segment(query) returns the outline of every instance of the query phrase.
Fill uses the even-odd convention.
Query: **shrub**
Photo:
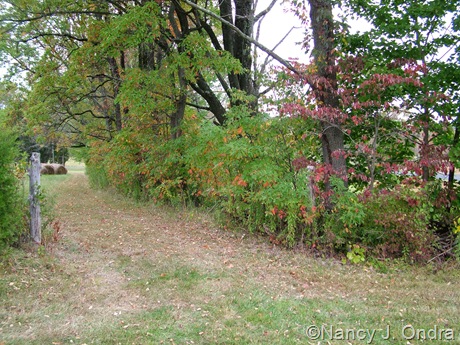
[[[107,151],[103,157],[106,176],[110,184],[116,187],[121,194],[132,197],[135,199],[142,199],[144,196],[144,172],[142,168],[145,161],[143,146],[143,142],[144,136],[132,130],[124,129],[117,134],[108,145]]]
[[[334,197],[335,207],[333,211],[325,216],[325,230],[328,235],[327,240],[334,244],[339,251],[348,251],[357,245],[362,248],[366,248],[369,255],[379,258],[403,258],[417,262],[422,262],[431,258],[436,248],[436,238],[430,228],[430,215],[431,205],[428,197],[423,190],[412,188],[402,185],[395,188],[390,191],[384,190],[369,195],[363,194],[359,196],[345,189],[342,184],[335,183],[335,189],[336,193]]]
[[[427,196],[422,190],[415,190],[402,186],[389,192],[373,196],[366,205],[369,207],[366,219],[366,227],[364,227],[363,232],[368,234],[372,232],[372,237],[367,237],[373,240],[368,243],[375,245],[374,254],[383,257],[405,257],[413,261],[422,262],[431,258],[436,248],[436,238],[430,228],[430,211],[431,205],[428,200]]]
[[[5,247],[13,244],[17,242],[21,234],[24,230],[24,213],[25,207],[19,188],[19,180],[16,174],[16,170],[17,166],[15,162],[19,155],[18,148],[16,144],[16,136],[2,128],[0,131],[0,218],[0,247]]]
[[[232,220],[237,222],[252,231],[268,232],[275,242],[292,246],[301,241],[313,241],[312,230],[314,220],[310,192],[310,178],[306,169],[295,166],[294,162],[298,156],[306,156],[303,151],[308,149],[302,137],[305,129],[301,119],[285,118],[272,118],[261,116],[253,116],[243,106],[231,108],[228,121],[225,127],[217,127],[206,122],[195,134],[190,136],[184,155],[184,160],[188,168],[186,185],[194,189],[192,193],[205,199],[209,203],[218,204],[223,212]]]
[[[255,115],[243,106],[234,106],[229,111],[226,126],[216,126],[207,119],[199,120],[197,114],[187,113],[182,126],[182,137],[170,141],[168,133],[152,126],[133,128],[126,127],[109,142],[92,146],[87,161],[87,170],[92,184],[100,187],[115,186],[121,193],[138,199],[145,198],[174,205],[191,203],[219,210],[227,222],[237,223],[250,231],[268,233],[272,242],[290,247],[300,244],[321,250],[330,249],[348,254],[350,261],[360,262],[367,255],[385,258],[403,257],[413,261],[427,260],[434,252],[436,245],[435,237],[429,225],[433,217],[433,202],[429,193],[418,187],[407,185],[390,186],[383,184],[378,188],[389,188],[371,193],[355,190],[359,185],[346,188],[340,179],[330,178],[336,193],[330,199],[335,209],[325,213],[321,198],[326,196],[321,182],[328,172],[327,167],[317,165],[313,174],[308,167],[321,160],[318,140],[306,134],[316,132],[311,123],[299,118],[272,118],[260,114]]]
[[[104,157],[107,152],[107,143],[99,143],[93,142],[93,144],[86,153],[81,156],[84,160],[86,173],[90,184],[93,188],[97,188],[102,189],[107,188],[110,184],[107,174]]]

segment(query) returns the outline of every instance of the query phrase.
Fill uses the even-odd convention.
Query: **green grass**
[[[359,340],[355,332],[375,332],[372,344],[459,344],[460,334],[460,272],[456,263],[442,268],[409,266],[396,263],[388,263],[384,274],[366,265],[343,265],[338,261],[310,258],[301,253],[274,247],[260,238],[219,230],[204,216],[196,212],[192,216],[176,212],[164,213],[162,209],[150,205],[134,204],[110,191],[91,191],[83,175],[70,173],[67,177],[48,176],[43,181],[49,193],[55,196],[55,214],[62,224],[62,235],[58,242],[50,242],[46,252],[38,253],[25,250],[15,250],[1,268],[0,285],[0,344],[67,344],[322,344],[365,344],[371,340],[368,335]],[[317,326],[323,333],[321,339],[311,339],[307,333],[314,331]],[[416,329],[419,337],[436,335],[434,339],[408,339]],[[449,334],[441,333],[442,329],[453,331],[457,340],[447,341]],[[385,339],[388,328],[391,339]]]
[[[51,196],[59,191],[59,186],[64,182],[69,179],[70,175],[78,173],[81,171],[80,168],[73,170],[69,170],[69,173],[64,175],[40,175],[40,185],[42,190],[46,196]],[[22,183],[22,188],[24,196],[27,198],[29,194],[29,180],[26,174]]]

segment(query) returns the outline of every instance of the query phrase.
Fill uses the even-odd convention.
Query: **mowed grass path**
[[[0,280],[0,344],[321,344],[420,344],[420,337],[431,337],[428,344],[460,344],[460,274],[454,267],[436,273],[430,268],[403,267],[384,274],[365,266],[343,265],[337,261],[309,258],[305,254],[274,247],[263,238],[221,230],[206,215],[189,211],[174,211],[150,205],[139,205],[118,196],[113,191],[96,191],[89,188],[86,176],[80,171],[73,171],[66,177],[44,177],[49,194],[55,197],[59,233],[48,237],[47,253],[15,252],[2,268]],[[314,336],[318,326],[322,333]]]

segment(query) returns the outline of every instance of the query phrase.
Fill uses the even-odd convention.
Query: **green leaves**
[[[147,43],[153,43],[160,35],[162,30],[166,24],[164,16],[161,12],[160,8],[156,2],[151,1],[142,6],[134,6],[128,9],[123,15],[115,17],[102,27],[99,34],[98,39],[101,45],[101,49],[111,56],[115,57],[119,55],[120,51],[126,50],[132,48],[137,48],[140,44]]]
[[[426,56],[436,54],[441,48],[450,46],[451,38],[448,21],[448,17],[458,6],[458,1],[448,2],[439,0],[423,1],[399,1],[387,0],[376,3],[369,1],[361,1],[349,0],[349,4],[354,11],[358,13],[373,25],[373,29],[361,35],[366,38],[366,46],[362,40],[359,45],[369,52],[379,52],[384,58],[410,58],[422,60]],[[352,46],[359,41],[355,39],[350,40]]]
[[[188,76],[188,80],[195,80],[196,75],[199,71],[201,73],[206,77],[213,77],[215,72],[225,74],[233,72],[234,73],[241,73],[242,71],[241,63],[231,55],[228,51],[222,50],[217,50],[210,46],[208,38],[198,32],[192,32],[184,38],[180,44],[181,46],[181,54],[170,62],[181,62],[181,66],[187,68]]]
[[[374,128],[374,134],[369,133],[365,136],[372,139],[377,144],[375,151],[386,152],[393,162],[407,162],[406,168],[418,174],[422,171],[424,180],[432,178],[436,171],[443,170],[448,163],[445,155],[440,153],[447,147],[457,145],[448,141],[446,134],[453,131],[447,127],[455,125],[459,100],[456,96],[460,85],[456,77],[458,73],[458,49],[460,45],[459,33],[454,31],[452,24],[458,15],[459,1],[449,2],[435,0],[425,1],[410,1],[384,0],[376,2],[349,0],[348,5],[373,25],[366,32],[352,35],[348,41],[348,45],[343,46],[344,52],[361,59],[366,67],[356,80],[356,88],[359,98],[354,102],[373,104],[375,107],[362,107],[377,120],[384,114],[398,114],[400,122],[404,123],[405,130],[394,128],[386,128],[392,121],[371,121],[367,123],[369,129]],[[375,88],[364,94],[359,93],[377,74],[386,77],[392,83],[380,83],[383,88]],[[366,113],[354,105],[352,111],[359,116],[366,116]],[[410,157],[410,146],[415,146],[414,157]],[[344,68],[343,75],[346,81],[349,75]],[[379,133],[380,129],[390,129],[387,133]],[[391,137],[395,139],[391,150]],[[429,154],[434,151],[439,152],[434,156]],[[378,171],[380,163],[375,166]],[[359,166],[365,166],[364,161]],[[362,125],[367,122],[363,119]],[[413,143],[408,143],[409,138]]]
[[[9,130],[4,127],[0,121],[0,150],[2,154],[0,158],[0,249],[3,249],[5,245],[10,245],[14,243],[18,240],[19,236],[24,229],[23,218],[25,214],[25,209],[20,192],[19,180],[15,175],[15,162],[19,155],[18,148],[16,142],[17,136]]]

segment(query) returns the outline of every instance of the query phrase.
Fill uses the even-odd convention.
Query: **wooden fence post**
[[[40,153],[33,152],[31,156],[30,161],[29,175],[30,181],[30,191],[29,195],[30,211],[30,232],[31,238],[35,243],[40,244],[41,242],[41,224],[40,203],[39,199],[40,187],[40,172],[41,168],[40,157]]]

